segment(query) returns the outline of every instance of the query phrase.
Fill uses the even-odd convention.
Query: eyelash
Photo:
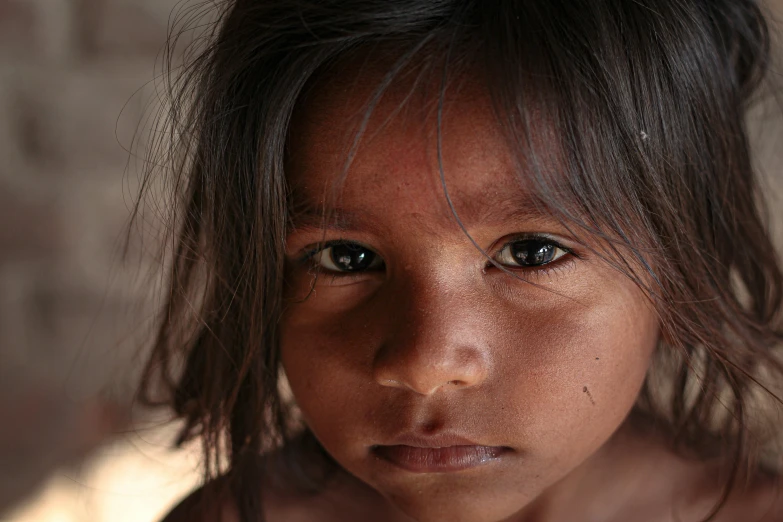
[[[484,269],[485,272],[493,267],[513,273],[521,272],[541,278],[550,276],[570,266],[575,259],[582,258],[575,253],[573,249],[566,247],[548,235],[538,234],[523,234],[514,237],[502,244],[492,257],[495,262],[488,262]],[[504,265],[495,260],[495,256],[514,244],[523,241],[539,241],[563,252],[557,259],[538,266],[512,266]],[[338,279],[348,281],[366,276],[366,274],[378,270],[363,270],[351,272],[330,271],[319,265],[315,259],[318,254],[329,248],[342,245],[356,245],[373,252],[372,250],[356,242],[344,240],[328,241],[308,250],[301,259],[302,263],[309,265],[309,271],[314,274],[328,274],[333,280]]]

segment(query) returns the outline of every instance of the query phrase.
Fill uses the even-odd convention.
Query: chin
[[[421,492],[417,491],[387,495],[389,500],[406,515],[417,522],[496,522],[508,519],[523,509],[527,503],[525,499],[519,498],[515,501],[506,494],[467,493],[451,494],[444,494],[432,488],[423,488]]]

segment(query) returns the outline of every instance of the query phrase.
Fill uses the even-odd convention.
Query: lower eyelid
[[[327,277],[332,280],[339,279],[347,280],[350,279],[354,280],[367,279],[377,274],[385,271],[385,265],[382,261],[379,267],[358,271],[345,271],[345,272],[329,270],[314,262],[314,258],[311,256],[299,261],[300,266],[306,269],[307,273],[318,278]]]
[[[355,272],[335,273],[323,271],[317,274],[313,274],[316,278],[315,285],[323,284],[323,285],[331,287],[346,287],[368,282],[373,280],[373,278],[368,276],[368,272]]]
[[[491,268],[496,269],[506,275],[519,275],[521,280],[527,280],[529,275],[536,278],[545,277],[549,275],[555,275],[563,270],[569,270],[576,266],[576,261],[581,258],[569,250],[563,249],[564,253],[557,259],[544,265],[527,267],[521,266],[508,266],[499,264],[499,266],[489,265],[486,270]]]
[[[521,270],[523,273],[530,274],[534,277],[544,278],[549,277],[555,277],[576,268],[578,258],[571,253],[567,252],[555,261],[548,264],[537,267],[525,268]]]

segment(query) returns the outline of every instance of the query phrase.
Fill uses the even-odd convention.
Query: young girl
[[[783,368],[774,351],[782,339],[783,276],[765,226],[744,117],[769,63],[769,29],[755,0],[236,0],[219,3],[217,20],[198,39],[203,48],[174,84],[169,148],[162,157],[172,175],[175,240],[167,301],[142,385],[145,402],[169,405],[186,422],[178,443],[198,437],[203,443],[208,482],[167,516],[166,521],[670,522],[783,520],[783,498],[775,452],[777,396]]]

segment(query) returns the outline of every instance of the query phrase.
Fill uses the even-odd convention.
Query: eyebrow
[[[487,196],[460,201],[457,216],[465,227],[501,225],[508,222],[529,221],[537,223],[559,221],[541,200],[525,194],[516,194],[510,197],[506,196],[499,200],[494,200]],[[307,203],[297,205],[289,217],[289,228],[294,229],[318,229],[338,231],[345,231],[376,228],[373,223],[380,220],[370,212],[359,211],[336,206],[329,207]],[[453,212],[449,211],[441,217],[453,224],[455,221]]]

